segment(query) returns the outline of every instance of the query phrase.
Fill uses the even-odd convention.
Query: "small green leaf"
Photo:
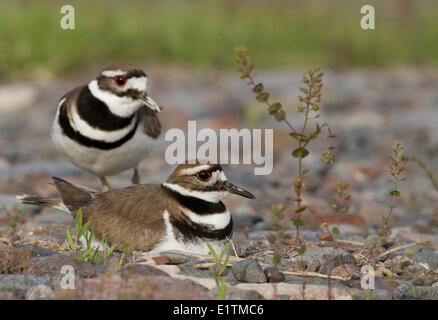
[[[279,103],[275,103],[269,106],[269,113],[270,115],[274,115],[276,112],[282,108],[282,105]]]
[[[264,87],[262,83],[259,83],[255,85],[253,89],[253,92],[258,93],[256,94],[260,94],[263,91]]]
[[[220,287],[219,285],[218,287],[219,299],[221,300],[225,300],[226,292],[226,285],[224,279],[221,279]]]
[[[219,258],[219,262],[221,262],[224,254],[226,253],[228,249],[231,244],[231,242],[228,242],[224,247],[220,254]]]
[[[306,246],[304,245],[302,245],[298,251],[299,254],[304,254],[306,250]]]
[[[108,256],[112,253],[116,246],[116,244],[113,245],[109,248],[107,252],[107,256]]]
[[[302,211],[306,210],[306,208],[304,205],[303,207],[296,209],[295,212],[297,213],[304,212]]]
[[[76,233],[78,234],[82,226],[82,209],[79,209],[76,214],[75,221],[75,225]]]
[[[311,140],[317,138],[320,133],[321,133],[321,129],[319,125],[317,123],[316,125],[316,130],[312,133],[309,135],[309,140]]]
[[[94,248],[89,248],[89,249],[81,253],[81,259],[87,261],[89,261],[89,256],[93,249]]]
[[[293,156],[297,158],[305,158],[309,153],[310,152],[306,149],[302,147],[295,149],[292,153]]]
[[[88,228],[90,224],[90,222],[87,222],[86,224],[81,227],[79,232],[78,235],[78,239],[80,239],[83,235],[86,240],[87,238]]]
[[[265,92],[261,92],[263,93],[258,94],[256,98],[258,100],[256,101],[262,102],[266,102],[269,98],[269,93]]]
[[[285,120],[286,116],[286,114],[284,110],[280,109],[281,110],[276,110],[278,111],[274,114],[274,118],[278,121],[280,122],[281,121]]]
[[[87,244],[87,248],[90,248],[94,237],[94,228],[91,229],[91,232],[88,233],[89,237],[88,235]]]
[[[302,172],[303,175],[310,172],[312,170],[308,169],[303,169]]]
[[[295,139],[300,142],[307,142],[308,138],[304,135],[299,133],[293,133],[295,132],[288,134]]]
[[[205,241],[206,245],[207,245],[209,250],[217,263],[221,263],[220,262],[217,255],[215,251],[211,245],[208,241]]]
[[[107,243],[106,235],[103,231],[102,236],[102,243],[104,247]]]
[[[295,226],[303,226],[304,225],[303,221],[302,221],[298,219],[296,220],[294,220],[293,223]]]
[[[69,246],[72,251],[75,251],[76,250],[76,246],[75,245],[68,229],[67,227],[66,232],[67,238]]]
[[[100,249],[96,248],[92,257],[91,261],[95,264],[97,264],[100,260],[101,258],[99,254],[99,250]]]
[[[390,193],[390,195],[398,197],[400,196],[400,192],[397,190],[392,190]]]
[[[226,256],[224,262],[219,271],[219,275],[223,275],[222,274],[225,270],[228,264],[228,262],[231,252],[229,252]]]
[[[332,233],[335,235],[339,235],[340,233],[339,229],[337,227],[333,227],[332,229]]]

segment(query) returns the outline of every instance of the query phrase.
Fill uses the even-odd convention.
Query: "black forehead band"
[[[139,70],[135,70],[130,72],[125,75],[126,78],[141,77],[146,77],[146,75],[143,71]]]

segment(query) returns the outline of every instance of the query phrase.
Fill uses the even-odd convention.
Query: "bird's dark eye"
[[[115,76],[113,79],[116,85],[120,86],[121,87],[125,85],[127,81],[126,77],[122,76]]]
[[[201,171],[196,174],[196,175],[199,180],[204,181],[208,181],[211,177],[211,173],[208,171]]]

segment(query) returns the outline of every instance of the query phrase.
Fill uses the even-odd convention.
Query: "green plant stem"
[[[300,186],[297,193],[297,210],[301,208],[301,201],[302,203],[301,194],[303,186],[304,175],[302,173],[302,159],[301,155],[298,159],[298,170],[299,174]],[[309,91],[307,95],[308,102],[306,102],[306,109],[305,118],[300,134],[304,134],[305,130],[307,126],[310,108],[310,102],[312,90],[312,88],[309,88]],[[296,225],[297,236],[296,238],[298,242],[301,242],[300,231],[300,226]],[[306,146],[310,140],[306,140],[308,141],[303,146],[301,141],[298,141],[298,147],[300,148]],[[301,217],[301,212],[298,212],[298,219],[302,218]]]

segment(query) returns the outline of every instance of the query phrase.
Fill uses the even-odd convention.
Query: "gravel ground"
[[[322,138],[310,148],[310,155],[304,159],[304,167],[311,169],[303,202],[316,211],[303,213],[302,238],[306,247],[304,254],[295,238],[295,228],[288,219],[295,209],[284,199],[292,194],[290,186],[297,172],[296,161],[290,155],[294,148],[286,127],[267,115],[264,105],[258,103],[245,83],[235,74],[168,68],[160,66],[144,66],[150,80],[149,94],[166,109],[159,115],[165,130],[179,128],[187,130],[187,120],[197,120],[197,128],[274,128],[274,167],[271,175],[255,176],[253,165],[226,165],[225,170],[229,180],[249,190],[256,196],[255,201],[233,196],[224,201],[235,219],[234,241],[238,256],[232,255],[223,275],[227,286],[227,299],[392,299],[438,299],[438,193],[422,169],[414,162],[408,160],[404,174],[408,179],[400,184],[400,202],[392,215],[390,240],[381,245],[377,233],[390,206],[389,159],[394,139],[403,140],[407,157],[418,156],[435,172],[438,147],[438,131],[435,123],[438,116],[438,77],[435,71],[418,69],[325,71],[320,123],[328,122],[336,135],[334,165],[322,164],[319,154],[328,147],[328,139]],[[136,252],[127,256],[118,267],[123,253],[113,252],[106,265],[83,263],[66,251],[65,229],[73,226],[73,218],[54,210],[26,207],[24,217],[13,227],[10,216],[19,214],[23,207],[15,203],[15,195],[23,193],[56,194],[49,177],[56,176],[93,188],[99,187],[96,179],[67,162],[49,140],[49,131],[59,97],[68,90],[94,77],[91,72],[68,79],[51,79],[23,82],[0,82],[0,204],[0,299],[134,299],[215,299],[217,295],[212,256],[194,256],[179,252],[152,255]],[[289,121],[298,126],[302,116],[293,110],[303,69],[259,71],[258,79],[263,81],[273,100],[282,102],[289,112]],[[168,144],[162,134],[156,147],[140,168],[143,183],[161,183],[175,167],[166,164],[163,155]],[[331,203],[338,180],[348,183],[352,199],[349,215],[331,214]],[[60,288],[60,268],[66,264],[75,265],[75,291]],[[371,265],[375,268],[374,290],[366,290],[361,287],[362,266]],[[130,185],[131,172],[126,172],[109,179],[114,187]],[[273,207],[282,201],[285,205],[279,231],[272,231],[278,226],[273,215]],[[321,226],[324,222],[340,230],[334,241],[328,238]]]

